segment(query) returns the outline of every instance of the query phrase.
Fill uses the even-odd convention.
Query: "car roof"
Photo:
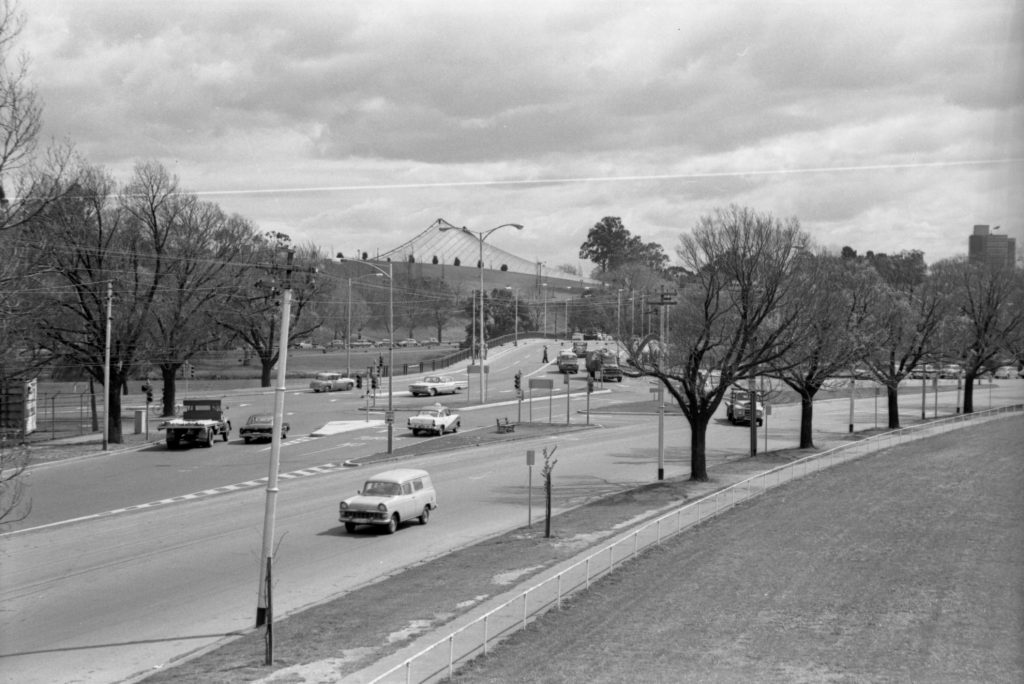
[[[414,469],[404,468],[406,469],[396,469],[383,472],[367,478],[367,480],[378,481],[404,482],[413,479],[424,477],[430,477],[426,470]]]

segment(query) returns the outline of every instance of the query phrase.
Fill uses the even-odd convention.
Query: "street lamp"
[[[481,402],[485,401],[484,370],[484,365],[486,350],[484,320],[484,281],[483,244],[487,237],[492,233],[501,228],[510,226],[520,230],[524,229],[521,224],[511,223],[506,223],[484,231],[472,231],[464,226],[460,228],[439,217],[431,227],[437,226],[441,232],[452,230],[460,230],[477,238],[479,245],[479,256],[478,267],[480,271],[480,305],[479,309],[480,341],[480,384]]]
[[[346,258],[339,252],[336,258],[341,261],[346,261],[364,264],[378,271],[380,275],[387,276],[389,283],[389,344],[388,367],[388,406],[386,415],[387,433],[387,453],[392,455],[393,449],[394,415],[393,410],[393,378],[394,370],[393,353],[394,349],[393,302],[393,264],[389,261],[387,271],[369,262]],[[349,293],[351,297],[351,279],[349,279]]]

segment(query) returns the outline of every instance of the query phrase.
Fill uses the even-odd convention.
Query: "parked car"
[[[396,346],[403,347],[414,347],[419,346],[419,342],[417,340],[410,338],[400,340],[400,341],[396,343]]]
[[[375,347],[387,348],[391,346],[391,339],[381,339],[375,343]]]
[[[432,337],[420,341],[420,345],[427,346],[438,345],[439,343],[437,338]]]
[[[239,430],[239,434],[247,444],[253,441],[265,440],[272,441],[274,417],[272,414],[254,414],[248,417],[246,422]],[[281,429],[281,438],[285,439],[290,428],[288,422],[283,422]]]
[[[356,380],[339,372],[322,372],[317,374],[310,384],[310,388],[315,392],[327,392],[339,390],[347,391],[352,389],[356,384]]]
[[[962,377],[963,372],[961,366],[958,364],[944,364],[939,373],[939,377],[943,379],[954,379]]]
[[[452,376],[438,375],[431,375],[425,377],[421,380],[409,385],[409,390],[412,396],[435,396],[439,394],[456,394],[465,384],[457,382]]]
[[[436,493],[429,474],[425,470],[411,469],[397,469],[375,475],[368,479],[356,496],[339,502],[339,521],[344,523],[347,532],[353,533],[360,524],[383,526],[389,534],[394,533],[402,522],[418,518],[420,524],[427,524],[432,511],[437,508]]]
[[[372,347],[374,346],[374,342],[370,340],[366,339],[360,339],[356,340],[353,340],[350,345],[350,348],[359,348]]]
[[[437,403],[430,407],[421,409],[418,414],[411,416],[407,419],[407,426],[415,437],[422,433],[433,433],[440,436],[448,432],[457,432],[460,425],[460,416],[447,407]]]
[[[1014,379],[1020,377],[1017,368],[1013,366],[1005,365],[1006,366],[1001,366],[994,371],[993,377],[997,379]]]

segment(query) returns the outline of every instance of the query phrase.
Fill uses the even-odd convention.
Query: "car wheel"
[[[212,447],[214,438],[213,434],[211,430],[206,430],[206,438],[204,443],[204,447],[208,448]]]
[[[391,516],[386,529],[387,534],[392,534],[397,531],[399,523],[399,518],[397,512]]]
[[[457,432],[459,427],[460,427],[460,424],[461,423],[457,422],[453,425],[452,432],[455,433]]]
[[[415,429],[412,429],[410,433],[414,436],[419,436],[419,430]]]
[[[353,533],[356,529],[356,524],[352,522],[346,522],[344,523],[346,532],[351,533]]]
[[[437,396],[437,392],[438,393],[436,388],[432,388],[430,391],[430,396],[435,397]]]
[[[430,506],[426,505],[424,508],[422,513],[419,517],[419,521],[421,525],[425,525],[428,523],[430,516]]]
[[[243,437],[243,440],[245,444],[250,444],[251,440],[251,438],[247,437]]]

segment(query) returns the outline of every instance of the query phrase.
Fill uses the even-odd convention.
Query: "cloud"
[[[588,229],[605,215],[622,216],[629,230],[673,253],[678,234],[715,207],[736,201],[797,218],[824,237],[863,250],[904,237],[924,240],[928,260],[963,252],[973,222],[1000,224],[1024,245],[1020,194],[1003,190],[1021,177],[1022,10],[1010,0],[968,4],[948,0],[896,3],[868,0],[857,2],[539,2],[498,3],[221,1],[164,3],[123,0],[33,0],[23,41],[45,104],[46,133],[74,140],[87,157],[126,179],[136,159],[159,159],[181,177],[182,184],[211,198],[267,227],[319,242],[353,241],[367,251],[385,251],[415,235],[439,215],[479,228],[516,220],[529,228],[499,245],[529,258],[572,263]],[[484,185],[491,181],[552,181],[526,185]]]

